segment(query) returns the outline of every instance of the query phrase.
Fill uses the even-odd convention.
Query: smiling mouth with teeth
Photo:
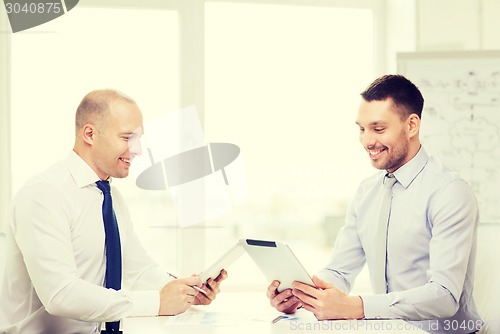
[[[127,163],[130,163],[131,161],[131,159],[121,158],[119,159]]]
[[[370,151],[369,150],[370,154],[375,155],[381,152],[383,150],[378,150],[376,151]]]
[[[384,147],[383,149],[373,150],[368,150],[369,155],[372,156],[376,156],[380,154],[381,153],[386,150]]]

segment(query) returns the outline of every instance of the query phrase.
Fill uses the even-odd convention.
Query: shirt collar
[[[90,166],[75,152],[72,150],[68,156],[66,161],[69,171],[78,187],[82,188],[89,185],[95,185],[96,181],[100,180],[100,179]]]
[[[419,150],[415,156],[409,161],[404,165],[398,169],[393,173],[396,178],[401,185],[406,189],[420,173],[423,170],[429,159],[429,157],[422,145]]]

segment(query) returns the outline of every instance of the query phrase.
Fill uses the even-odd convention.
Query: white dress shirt
[[[102,215],[102,194],[95,184],[99,179],[95,173],[75,152],[71,152],[67,159],[58,163],[28,181],[15,197],[7,232],[5,272],[0,292],[0,333],[100,333],[100,322],[117,320],[129,316],[153,316],[159,314],[159,289],[170,279],[150,257],[140,243],[133,229],[128,210],[119,192],[112,186],[113,205],[119,226],[122,251],[123,279],[123,290],[117,291],[103,287],[105,275],[105,237]]]
[[[476,248],[476,236],[479,217],[476,199],[468,184],[420,148],[417,156],[393,173],[397,180],[392,189],[393,195],[388,229],[386,279],[388,294],[362,295],[365,318],[397,318],[412,320],[422,329],[435,333],[468,333],[476,331],[482,323],[476,309],[472,294]],[[377,199],[383,191],[384,170],[362,182],[348,210],[345,226],[340,230],[329,264],[318,275],[345,292],[349,292],[355,278],[366,262],[371,273],[376,259],[378,203]]]

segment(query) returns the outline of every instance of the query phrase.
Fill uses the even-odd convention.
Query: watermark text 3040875
[[[12,30],[14,33],[28,29],[45,23],[63,15],[76,6],[79,0],[54,0],[50,1],[22,0],[4,0],[5,9],[9,19]]]

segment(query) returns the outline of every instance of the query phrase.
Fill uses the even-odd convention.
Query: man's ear
[[[411,114],[408,118],[407,120],[408,134],[410,138],[416,136],[414,135],[418,135],[420,127],[420,119],[418,115],[416,114]]]
[[[85,124],[82,129],[82,135],[84,142],[90,145],[93,145],[94,137],[94,135],[96,131],[95,127],[91,124]]]

